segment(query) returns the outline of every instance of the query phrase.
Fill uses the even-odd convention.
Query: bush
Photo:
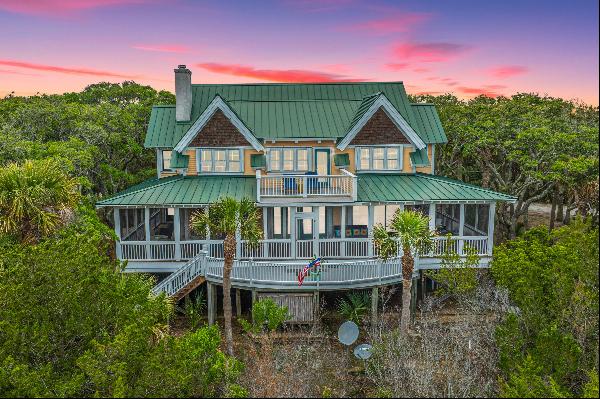
[[[364,316],[370,311],[371,301],[370,295],[366,290],[361,292],[356,292],[348,293],[345,299],[340,299],[337,304],[338,313],[347,320],[352,321],[357,324],[360,324]]]
[[[278,306],[272,298],[266,298],[254,303],[252,307],[252,312],[253,322],[251,323],[243,319],[238,320],[242,327],[247,333],[260,333],[265,331],[272,332],[281,327],[285,321],[289,319],[288,308]]]

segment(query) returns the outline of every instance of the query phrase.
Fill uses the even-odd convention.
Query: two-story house
[[[436,175],[435,154],[447,140],[434,105],[410,103],[402,82],[299,84],[192,84],[190,71],[183,65],[175,70],[176,105],[153,107],[144,147],[156,150],[157,176],[100,202],[97,206],[113,208],[118,257],[128,261],[127,272],[173,273],[161,287],[173,296],[193,279],[201,275],[213,284],[219,284],[222,273],[222,242],[209,231],[198,233],[190,230],[189,221],[193,212],[207,210],[209,205],[222,196],[253,198],[262,211],[264,238],[258,247],[251,247],[239,239],[233,275],[233,287],[269,290],[320,290],[376,286],[401,281],[400,260],[379,261],[372,238],[373,227],[378,224],[387,225],[397,209],[415,209],[430,217],[430,228],[455,237],[451,244],[462,255],[466,246],[474,248],[481,257],[481,265],[486,266],[492,251],[495,208],[497,201],[514,201],[513,197]],[[319,280],[297,285],[296,272],[314,256],[321,257],[323,265]],[[438,268],[446,240],[440,236],[433,250],[420,256],[417,268]]]

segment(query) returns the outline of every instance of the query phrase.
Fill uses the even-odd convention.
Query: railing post
[[[144,211],[145,209],[144,218],[145,236],[146,258],[146,259],[150,260],[151,258],[150,237],[150,208],[145,206]]]
[[[357,201],[357,190],[358,186],[357,177],[356,175],[352,175],[351,179],[352,189],[352,197],[353,201]]]
[[[181,254],[180,231],[180,208],[175,206],[174,211],[174,225],[175,247],[175,260],[180,262],[181,258]]]
[[[121,234],[120,219],[120,209],[118,208],[114,208],[113,212],[114,222],[114,227],[115,233],[117,236],[117,241],[115,244],[116,255],[117,259],[122,260]]]
[[[459,235],[458,250],[458,254],[462,256],[464,252],[463,253],[464,245],[464,235],[465,213],[465,206],[462,202],[459,206]]]
[[[261,171],[262,170],[258,169],[256,171],[256,189],[257,203],[260,203],[261,195]]]
[[[207,261],[208,252],[205,245],[203,245],[203,249],[199,252],[198,258],[200,262],[201,266],[201,275],[205,276],[206,277],[208,273],[207,266],[208,262]]]
[[[307,177],[305,176],[301,176],[302,186],[302,195],[305,199],[306,198],[308,194],[307,181]]]
[[[493,202],[489,204],[488,227],[487,236],[488,234],[487,241],[487,252],[489,256],[492,256],[493,252],[494,231],[494,227],[495,211],[496,204],[497,203]]]

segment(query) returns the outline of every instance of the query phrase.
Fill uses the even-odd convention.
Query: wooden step
[[[173,296],[173,298],[176,302],[182,299],[186,296],[192,291],[196,288],[198,287],[206,281],[206,278],[203,276],[198,276],[191,281]]]

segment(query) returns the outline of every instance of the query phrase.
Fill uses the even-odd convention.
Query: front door
[[[315,170],[318,175],[327,175],[331,174],[330,155],[330,149],[314,149],[315,166]]]
[[[315,222],[315,215],[311,207],[305,207],[301,208],[298,208],[295,216],[296,250],[296,258],[311,258],[314,254],[313,241],[315,238],[316,229]]]

